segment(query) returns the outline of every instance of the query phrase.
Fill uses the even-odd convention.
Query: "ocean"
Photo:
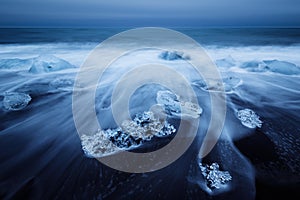
[[[259,199],[274,198],[282,194],[291,200],[291,195],[300,196],[300,117],[300,28],[176,28],[170,29],[183,34],[192,39],[182,39],[176,44],[171,36],[169,41],[163,37],[144,34],[142,38],[155,38],[159,41],[150,40],[149,46],[138,46],[144,43],[134,37],[126,37],[130,43],[117,40],[123,31],[127,31],[131,28],[0,28],[0,199]],[[189,130],[195,128],[195,136],[184,153],[165,167],[137,173],[119,170],[96,159],[116,154],[120,151],[142,153],[154,151],[171,143],[179,133],[181,122],[189,125],[182,129],[187,134],[180,139],[189,138]],[[212,120],[217,124],[224,118],[216,143],[208,154],[201,157],[200,150]],[[197,55],[203,55],[216,69],[217,77],[196,74],[195,68],[189,66],[197,59]],[[213,108],[213,96],[220,94],[223,99],[225,111],[223,115]],[[184,95],[184,90],[177,73],[182,74],[195,96]],[[95,128],[85,105],[90,105],[102,130]],[[154,105],[161,105],[167,118],[157,120]],[[162,69],[137,68],[148,63],[170,66]],[[103,77],[97,77],[93,68],[89,68],[91,63],[104,70]],[[196,50],[182,42],[191,41],[201,45],[201,50]],[[107,59],[129,47],[124,45],[130,45],[131,50],[112,60]],[[157,42],[169,45],[167,50],[151,47]],[[157,84],[155,77],[160,77],[166,85]],[[131,119],[123,123],[119,121],[129,114]],[[92,61],[93,53],[99,51],[96,62]],[[110,47],[101,53],[101,43]],[[84,99],[87,94],[93,95],[94,99]],[[94,85],[84,85],[92,80],[96,80]],[[106,69],[103,65],[106,61],[110,63]],[[129,105],[121,106],[125,100]],[[173,51],[175,47],[180,51]],[[167,84],[173,89],[168,89]]]

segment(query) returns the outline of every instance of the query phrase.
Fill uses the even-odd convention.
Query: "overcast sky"
[[[200,26],[300,26],[300,0],[184,0],[180,1],[176,0],[153,0],[149,1],[143,0],[0,0],[0,26],[79,26],[83,27],[98,26],[102,27],[151,26],[187,27]]]

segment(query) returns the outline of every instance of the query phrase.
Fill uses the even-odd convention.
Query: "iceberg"
[[[163,51],[160,55],[159,53],[159,58],[161,58],[161,59],[170,61],[175,60],[189,60],[190,58],[189,56],[184,54],[183,52],[173,51]]]
[[[34,73],[34,74],[51,72],[56,71],[73,68],[77,68],[75,66],[64,60],[52,55],[43,55],[33,59],[33,62],[31,67],[29,70],[30,73]]]
[[[227,171],[221,171],[219,168],[219,167],[218,163],[213,163],[210,165],[202,165],[202,163],[199,163],[200,169],[202,174],[206,181],[207,186],[211,189],[218,189],[226,185],[226,183],[232,180],[232,178],[229,172]]]
[[[31,100],[31,99],[30,95],[24,93],[12,92],[6,92],[4,95],[3,103],[3,107],[7,110],[12,111],[16,111],[24,109],[28,104]]]
[[[240,120],[243,125],[249,128],[253,128],[257,127],[261,128],[262,124],[262,122],[259,118],[259,117],[253,110],[249,109],[238,110],[237,115],[238,119]]]

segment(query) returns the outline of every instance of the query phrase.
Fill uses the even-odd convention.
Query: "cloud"
[[[132,0],[123,1],[117,0],[104,1],[102,0],[46,0],[42,1],[38,0],[29,0],[25,1],[19,0],[2,0],[0,11],[0,26],[14,24],[18,25],[43,24],[54,24],[79,25],[106,25],[110,23],[117,25],[140,25],[144,23],[146,25],[151,24],[176,25],[176,20],[178,26],[184,26],[185,24],[194,25],[257,25],[300,25],[300,12],[299,14],[300,1],[294,0],[229,0],[225,1],[215,0],[187,0],[183,1],[169,0],[154,0],[150,1]]]

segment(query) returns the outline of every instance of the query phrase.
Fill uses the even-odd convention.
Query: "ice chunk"
[[[155,118],[152,112],[148,111],[141,114],[137,114],[134,120],[127,120],[123,121],[121,127],[114,129],[100,130],[93,135],[85,135],[81,136],[82,148],[87,155],[93,157],[99,157],[115,153],[121,150],[128,150],[137,147],[146,141],[151,140],[155,136],[160,137],[169,135],[175,133],[176,129],[166,121],[162,121],[159,119]]]
[[[33,59],[33,63],[30,69],[29,68],[29,72],[34,73],[44,73],[62,70],[71,68],[75,68],[75,66],[64,60],[59,58],[52,55],[43,55]]]
[[[200,168],[201,172],[205,179],[208,187],[211,189],[218,189],[226,185],[226,183],[232,180],[232,178],[228,171],[222,171],[219,169],[219,165],[217,163],[213,163],[210,165],[202,165],[202,163],[199,163]]]
[[[164,51],[159,55],[159,59],[160,57],[161,59],[170,61],[175,60],[189,60],[190,58],[189,56],[184,54],[183,52],[171,51]]]
[[[171,92],[166,90],[167,91],[159,91],[158,90],[156,99],[157,103],[163,105],[167,113],[170,114],[177,115],[181,113],[183,115],[187,115],[196,118],[198,118],[202,112],[203,111],[201,107],[198,105],[191,102],[188,102],[180,101],[180,98],[176,95]]]
[[[264,60],[263,62],[266,64],[265,69],[266,71],[270,71],[287,75],[293,75],[300,74],[300,68],[294,64],[289,62],[284,61],[272,60]]]
[[[4,94],[3,105],[6,110],[13,111],[21,110],[25,108],[31,100],[31,99],[30,95],[24,93],[12,92],[7,92]]]
[[[258,127],[260,128],[262,125],[262,121],[260,120],[258,115],[256,115],[256,113],[250,109],[248,109],[238,110],[237,115],[238,119],[240,120],[243,125],[249,128],[253,128]]]

